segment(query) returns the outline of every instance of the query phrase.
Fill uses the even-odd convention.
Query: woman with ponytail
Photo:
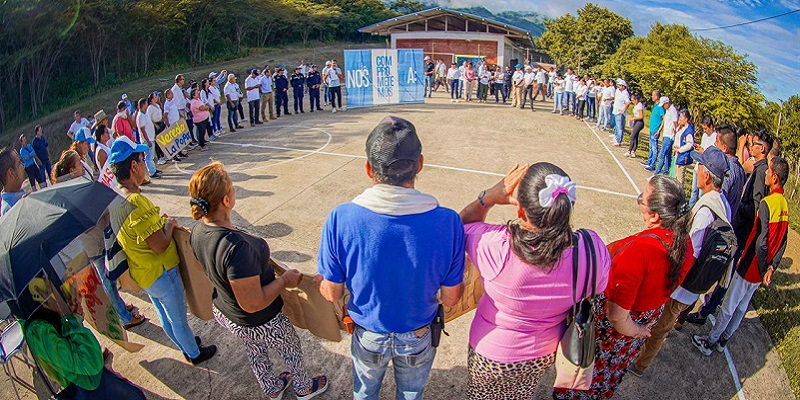
[[[538,380],[555,359],[555,352],[566,327],[565,318],[573,306],[573,233],[570,221],[576,197],[576,185],[562,169],[552,164],[542,162],[531,165],[515,166],[505,178],[491,188],[481,192],[477,199],[465,207],[460,214],[465,225],[467,254],[480,274],[486,292],[479,303],[470,331],[468,399],[534,399]],[[605,245],[595,232],[588,231],[595,253],[596,260],[594,292],[601,293],[606,287],[611,260]],[[496,205],[510,205],[516,208],[519,219],[503,226],[484,223],[489,209]],[[579,299],[583,290],[582,283],[591,272],[582,236],[578,241],[579,257],[578,267]]]
[[[690,245],[689,232],[691,216],[682,185],[676,179],[661,175],[654,175],[636,200],[646,227],[644,231],[608,245],[612,258],[607,291],[595,299],[595,321],[596,339],[594,373],[591,387],[587,390],[555,389],[553,398],[558,399],[610,399],[637,356],[642,345],[661,316],[664,305],[673,291],[682,281],[692,262],[692,257],[685,257]]]
[[[221,163],[214,162],[198,170],[192,177],[189,183],[190,204],[192,217],[199,221],[192,231],[190,241],[194,253],[214,286],[213,313],[216,321],[245,343],[251,367],[264,394],[270,399],[281,399],[288,388],[293,387],[298,400],[308,400],[322,394],[328,388],[328,379],[324,376],[310,377],[305,368],[300,340],[290,321],[282,312],[283,302],[279,294],[286,288],[297,287],[303,277],[298,270],[292,268],[277,278],[270,262],[270,250],[266,241],[262,238],[251,235],[233,226],[231,219],[232,210],[236,203],[234,185]],[[288,369],[278,375],[274,373],[268,353],[270,349],[277,352],[283,359]]]

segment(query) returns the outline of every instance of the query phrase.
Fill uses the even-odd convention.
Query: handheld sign
[[[179,119],[179,120],[167,128],[155,137],[155,140],[167,158],[171,159],[188,145],[191,141],[191,135],[185,119]]]

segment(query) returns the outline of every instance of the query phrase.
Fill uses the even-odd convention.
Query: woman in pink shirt
[[[198,140],[200,145],[201,151],[206,151],[207,149],[205,136],[207,132],[210,106],[205,101],[200,98],[200,94],[201,90],[197,88],[191,90],[191,95],[190,106],[193,121],[198,130]]]
[[[477,199],[465,207],[460,214],[465,225],[467,254],[480,273],[485,292],[479,303],[470,331],[468,399],[533,399],[539,378],[555,359],[555,352],[566,327],[566,317],[573,304],[573,233],[570,223],[576,186],[562,169],[552,164],[542,162],[531,165],[515,166],[505,178],[491,188],[481,192]],[[601,293],[607,285],[610,257],[605,245],[595,232],[589,231],[596,253],[596,293]],[[490,208],[495,205],[514,205],[520,220],[503,225],[492,225],[484,222]],[[586,254],[580,254],[578,270],[578,282],[583,282],[589,270]],[[583,240],[579,239],[577,248],[583,249]]]

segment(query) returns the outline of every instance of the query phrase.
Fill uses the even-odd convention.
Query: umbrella
[[[22,199],[0,218],[0,302],[16,299],[25,291],[30,281],[44,270],[52,281],[64,277],[57,277],[49,261],[77,238],[95,226],[107,210],[117,204],[126,203],[115,191],[98,182],[81,179],[76,179],[30,194]]]

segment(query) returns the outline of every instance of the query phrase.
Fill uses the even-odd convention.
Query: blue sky
[[[720,40],[734,48],[737,52],[749,55],[749,59],[759,67],[759,87],[769,100],[787,100],[791,95],[800,94],[800,12],[783,17],[734,28],[697,32],[697,34],[713,39]],[[726,1],[712,0],[682,0],[662,1],[642,0],[634,2],[615,0],[594,2],[632,20],[636,35],[646,35],[651,24],[656,21],[664,23],[679,23],[695,29],[729,25],[771,16],[800,8],[800,0],[730,0]],[[440,5],[455,7],[483,6],[493,11],[511,10],[522,11],[535,11],[547,17],[558,17],[569,12],[574,14],[586,1],[566,0],[439,0]]]

